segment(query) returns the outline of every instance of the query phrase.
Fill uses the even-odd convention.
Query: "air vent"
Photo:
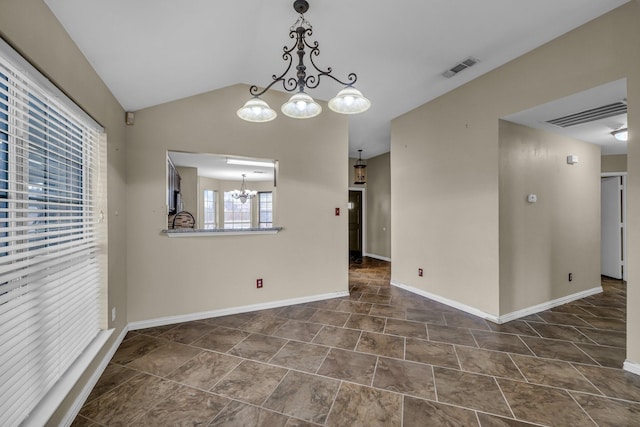
[[[469,57],[442,73],[443,77],[450,78],[462,71],[474,65],[480,61],[474,57]]]
[[[618,102],[611,104],[573,114],[562,117],[549,120],[546,123],[565,128],[581,124],[588,123],[602,119],[611,117],[627,113],[627,105],[623,102]]]

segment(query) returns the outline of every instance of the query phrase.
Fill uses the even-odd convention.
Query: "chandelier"
[[[319,69],[313,59],[320,54],[318,41],[310,43],[305,38],[312,35],[312,25],[303,17],[309,7],[308,0],[294,0],[293,7],[300,15],[290,29],[289,36],[297,41],[290,47],[284,46],[283,60],[288,62],[286,69],[281,75],[272,75],[273,80],[266,88],[261,91],[254,85],[250,87],[249,91],[253,98],[246,102],[244,106],[237,111],[237,115],[244,120],[254,122],[265,122],[275,119],[277,113],[260,97],[276,83],[281,82],[284,89],[288,92],[298,91],[286,103],[282,105],[281,110],[286,116],[299,119],[309,118],[317,116],[322,110],[321,106],[310,96],[305,92],[305,88],[314,89],[319,85],[322,76],[328,77],[345,86],[337,95],[328,102],[329,108],[335,112],[343,114],[354,114],[363,112],[369,109],[371,102],[352,86],[357,79],[356,73],[350,73],[347,78],[347,82],[343,82],[331,74],[333,68]],[[307,67],[304,62],[305,49],[309,49],[309,62],[317,74],[307,75]],[[294,49],[298,59],[296,76],[286,77],[293,66],[293,55]]]
[[[239,199],[242,204],[246,203],[247,200],[255,197],[258,191],[249,190],[246,188],[245,179],[246,175],[242,173],[242,182],[240,190],[233,190],[230,195],[235,199]]]

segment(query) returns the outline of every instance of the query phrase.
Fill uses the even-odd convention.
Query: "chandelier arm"
[[[348,82],[345,82],[337,78],[331,74],[333,70],[329,66],[325,71],[317,66],[314,60],[314,56],[319,56],[320,52],[319,48],[319,44],[316,40],[311,45],[303,38],[305,45],[310,49],[309,56],[310,61],[313,67],[318,73],[317,77],[310,78],[313,76],[306,77],[310,84],[306,85],[311,89],[315,89],[319,85],[321,76],[326,76],[331,78],[337,82],[345,86],[352,86],[357,80],[357,75],[354,73],[350,73],[347,78]]]
[[[259,89],[256,85],[252,85],[249,90],[250,94],[255,97],[258,97],[267,92],[272,86],[278,82],[282,82],[283,89],[289,92],[293,92],[297,88],[297,83],[292,84],[290,80],[285,79],[286,74],[290,71],[293,63],[293,57],[291,53],[297,48],[297,41],[290,48],[286,46],[282,47],[284,52],[282,56],[284,61],[289,61],[285,70],[280,76],[272,75],[273,81],[260,92]],[[294,32],[290,34],[291,39],[296,37],[296,33]]]

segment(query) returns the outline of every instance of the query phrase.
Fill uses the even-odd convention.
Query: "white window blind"
[[[35,78],[32,70],[26,71],[7,55],[5,44],[0,53],[0,426],[17,426],[27,417],[100,331],[101,311],[102,268],[99,259],[98,233],[101,216],[97,203],[104,177],[100,167],[105,139],[103,132],[98,126],[67,106],[68,100],[61,101],[60,94],[53,93]]]

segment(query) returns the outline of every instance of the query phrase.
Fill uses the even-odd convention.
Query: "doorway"
[[[363,250],[363,213],[364,208],[363,203],[363,190],[349,190],[348,214],[349,230],[349,258],[351,262],[360,263],[362,262]]]
[[[616,279],[626,280],[625,264],[626,262],[626,176],[619,174],[614,175],[610,174],[602,175],[601,182],[601,274]]]

